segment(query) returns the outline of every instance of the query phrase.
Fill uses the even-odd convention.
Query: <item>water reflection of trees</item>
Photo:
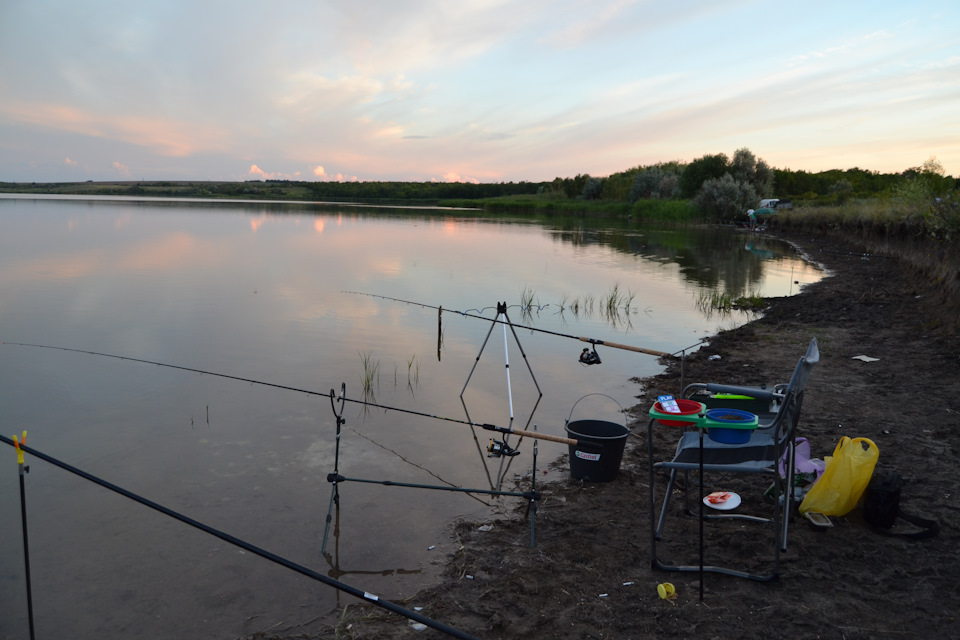
[[[599,229],[586,227],[553,229],[555,240],[575,246],[600,245],[656,263],[678,265],[682,277],[702,288],[725,291],[735,297],[749,294],[763,276],[766,262],[793,257],[792,250],[785,243],[737,231],[703,227],[674,227],[637,226],[632,228]]]

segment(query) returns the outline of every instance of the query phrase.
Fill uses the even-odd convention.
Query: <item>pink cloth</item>
[[[818,480],[825,468],[825,463],[823,460],[810,458],[811,448],[809,443],[806,438],[800,437],[795,440],[795,473],[815,473]],[[786,451],[780,461],[779,470],[781,477],[786,477],[787,454]]]

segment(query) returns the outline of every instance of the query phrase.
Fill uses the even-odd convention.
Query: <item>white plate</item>
[[[731,510],[737,507],[741,504],[741,498],[738,494],[731,492],[714,492],[717,493],[729,493],[729,497],[724,503],[713,503],[709,501],[709,495],[703,498],[703,503],[708,507],[719,510]]]

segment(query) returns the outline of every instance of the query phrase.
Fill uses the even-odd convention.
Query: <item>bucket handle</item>
[[[627,427],[626,418],[626,412],[617,400],[606,394],[597,392],[586,394],[577,400],[572,407],[565,424],[569,424],[574,411],[579,402],[588,397],[593,396],[600,396],[605,397],[613,401],[620,408],[620,412],[623,417],[625,427]]]

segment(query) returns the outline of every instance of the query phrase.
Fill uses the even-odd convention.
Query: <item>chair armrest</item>
[[[691,383],[686,386],[682,391],[681,398],[690,398],[692,394],[698,391],[702,391],[706,390],[707,384],[705,383]]]
[[[707,383],[703,388],[713,393],[723,393],[748,396],[760,400],[770,400],[781,395],[770,389],[763,389],[755,387],[727,385],[712,383]]]

